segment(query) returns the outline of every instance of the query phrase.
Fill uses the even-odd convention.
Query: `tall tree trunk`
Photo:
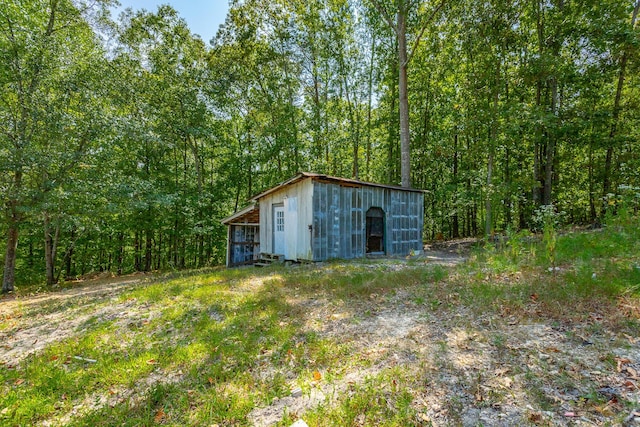
[[[559,134],[558,129],[560,125],[561,91],[559,87],[558,77],[559,71],[555,68],[549,82],[549,88],[551,93],[550,108],[554,121],[552,127],[548,129],[545,159],[543,202],[544,205],[549,205],[553,203],[553,185],[556,180],[558,171],[556,170],[557,160],[556,154]],[[557,27],[553,36],[552,53],[555,62],[560,60],[560,52],[563,42],[561,28]],[[560,15],[564,10],[564,0],[558,0],[557,5]]]
[[[397,117],[395,109],[396,109],[396,97],[392,97],[389,106],[390,110],[389,114],[388,139],[388,166],[387,170],[388,174],[388,182],[395,183],[397,178],[397,160],[396,156],[397,148],[397,125],[396,121]]]
[[[614,153],[615,139],[618,132],[619,118],[621,107],[622,92],[624,85],[626,70],[629,54],[630,46],[626,45],[620,61],[620,65],[617,82],[610,130],[608,138],[608,143],[605,160],[603,183],[603,199],[604,201],[602,214],[606,214],[607,204],[606,197],[611,191],[611,173]],[[631,25],[632,30],[635,30],[637,18],[640,7],[640,0],[638,0],[635,5],[632,16]]]
[[[376,41],[375,34],[372,34],[371,47],[371,53],[369,66],[368,83],[368,87],[367,124],[366,152],[365,167],[366,168],[365,175],[365,180],[369,181],[371,178],[370,168],[372,147],[371,144],[372,108],[373,76],[374,69],[375,49]]]
[[[453,168],[453,173],[454,195],[455,193],[453,210],[452,227],[452,238],[459,238],[459,218],[458,207],[455,201],[457,199],[458,185],[458,134],[457,129],[454,135],[454,145]]]
[[[401,155],[401,183],[402,187],[411,188],[411,172],[410,141],[409,118],[408,85],[407,69],[408,65],[406,30],[406,7],[401,6],[398,11],[397,20],[398,54],[399,76],[398,86],[399,92],[400,141]]]
[[[551,80],[551,112],[556,120],[556,126],[547,133],[547,142],[545,156],[544,184],[543,193],[543,205],[549,205],[552,203],[552,193],[554,178],[554,170],[556,146],[556,139],[557,131],[556,129],[558,117],[558,85],[557,78],[554,76]]]
[[[15,275],[15,271],[20,222],[22,222],[22,216],[18,210],[18,198],[12,197],[7,204],[7,221],[8,225],[7,234],[7,242],[3,275],[2,294],[14,291]],[[14,191],[19,191],[22,187],[22,170],[19,169],[14,172],[13,181]]]
[[[485,203],[486,214],[485,233],[487,237],[491,235],[493,231],[493,208],[492,204],[493,194],[493,173],[495,154],[495,150],[498,128],[498,110],[499,92],[498,85],[500,81],[500,71],[501,65],[499,61],[496,67],[495,80],[493,86],[493,92],[491,102],[491,115],[492,115],[488,138],[489,150],[487,164],[487,191]]]
[[[542,197],[544,185],[544,179],[542,173],[542,163],[541,161],[543,149],[542,145],[543,139],[543,133],[542,124],[537,124],[535,129],[534,150],[534,187],[532,190],[533,201],[536,208],[542,204]],[[541,58],[544,53],[544,26],[542,12],[541,0],[534,0],[535,4],[538,54]],[[536,84],[536,90],[535,101],[538,113],[541,109],[542,105],[542,77],[538,76]]]

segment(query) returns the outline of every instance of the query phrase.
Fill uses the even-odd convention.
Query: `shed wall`
[[[423,193],[377,187],[359,186],[343,186],[339,184],[313,181],[313,237],[312,242],[313,260],[318,261],[334,258],[355,258],[365,256],[366,234],[366,214],[370,207],[381,207],[385,215],[385,254],[390,255],[406,255],[413,251],[422,251],[423,208]]]
[[[287,186],[279,190],[260,198],[260,252],[273,253],[273,206],[281,204],[285,205],[285,252],[286,258],[294,260],[303,259],[312,260],[311,245],[311,234],[308,226],[312,224],[312,198],[313,186],[311,180],[307,179]],[[295,197],[295,203],[287,203]]]

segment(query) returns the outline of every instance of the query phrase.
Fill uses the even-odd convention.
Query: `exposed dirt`
[[[129,319],[139,319],[143,314],[144,307],[140,307],[131,301],[119,301],[119,296],[124,292],[142,284],[147,279],[142,275],[133,275],[117,278],[105,278],[77,284],[71,288],[28,297],[16,298],[6,298],[0,301],[0,317],[1,321],[0,338],[0,363],[11,365],[15,365],[31,354],[35,353],[56,342],[81,334],[91,319],[110,320],[117,318],[125,322]]]
[[[393,367],[400,367],[408,372],[414,407],[419,415],[414,424],[440,426],[607,425],[614,419],[626,418],[626,425],[640,425],[633,410],[640,407],[640,334],[630,336],[610,331],[596,319],[583,324],[562,324],[546,321],[525,321],[514,316],[476,315],[459,305],[449,309],[437,309],[415,299],[409,287],[375,295],[345,304],[324,293],[310,295],[286,289],[287,303],[301,308],[303,329],[346,346],[366,363],[343,366],[331,373],[332,381],[312,381],[303,393],[276,399],[267,406],[256,408],[249,414],[249,421],[255,426],[270,426],[280,421],[285,413],[303,417],[305,412],[320,405],[331,404],[348,395],[358,386]],[[81,334],[90,319],[115,320],[119,324],[154,316],[153,308],[119,298],[124,291],[146,284],[146,277],[130,276],[37,296],[0,301],[1,340],[0,362],[13,365],[57,341]],[[135,390],[113,390],[74,402],[72,411],[54,420],[45,420],[43,425],[63,424],[79,414],[142,396],[151,385],[164,381],[180,382],[183,374],[174,372],[160,372],[143,379]],[[468,244],[443,248],[428,247],[422,256],[426,263],[453,265],[464,260]],[[263,286],[263,278],[242,283],[236,290],[240,292],[252,292]],[[407,260],[385,260],[384,264],[393,269],[413,268]],[[261,378],[282,373],[267,364],[254,373]],[[293,377],[290,389],[298,387]]]
[[[539,323],[519,323],[486,317],[474,319],[462,308],[445,316],[426,314],[424,308],[407,302],[406,296],[399,291],[391,300],[382,302],[374,295],[371,299],[375,303],[354,307],[335,307],[329,300],[308,301],[305,307],[307,328],[338,342],[349,343],[354,351],[370,362],[371,368],[347,367],[336,375],[342,378],[326,384],[318,383],[304,396],[276,400],[272,405],[254,410],[249,418],[255,426],[269,426],[278,422],[286,412],[304,418],[304,412],[321,404],[330,404],[349,391],[352,386],[360,385],[389,368],[399,366],[409,370],[416,379],[414,406],[421,414],[417,424],[441,426],[455,425],[472,426],[482,425],[501,426],[538,425],[607,425],[612,415],[625,410],[619,402],[628,401],[640,406],[639,378],[633,376],[640,367],[640,347],[636,338],[630,337],[622,341],[612,333],[589,333],[589,324],[566,328]],[[627,410],[630,415],[629,425],[634,425],[633,411]],[[540,390],[540,396],[531,393],[532,387]],[[543,406],[554,406],[556,410],[542,410]],[[590,400],[600,401],[591,405]]]

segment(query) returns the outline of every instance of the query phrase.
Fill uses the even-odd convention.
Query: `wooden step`
[[[255,262],[257,263],[252,264],[257,267],[266,267],[272,265],[272,263],[266,262]]]

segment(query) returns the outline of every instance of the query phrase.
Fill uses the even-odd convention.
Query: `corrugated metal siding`
[[[385,251],[387,255],[406,255],[412,250],[418,251],[422,249],[423,207],[423,194],[386,188],[341,186],[337,184],[313,181],[313,237],[312,241],[313,259],[317,261],[335,258],[356,258],[365,256],[366,224],[366,214],[370,207],[380,207],[385,212]]]

